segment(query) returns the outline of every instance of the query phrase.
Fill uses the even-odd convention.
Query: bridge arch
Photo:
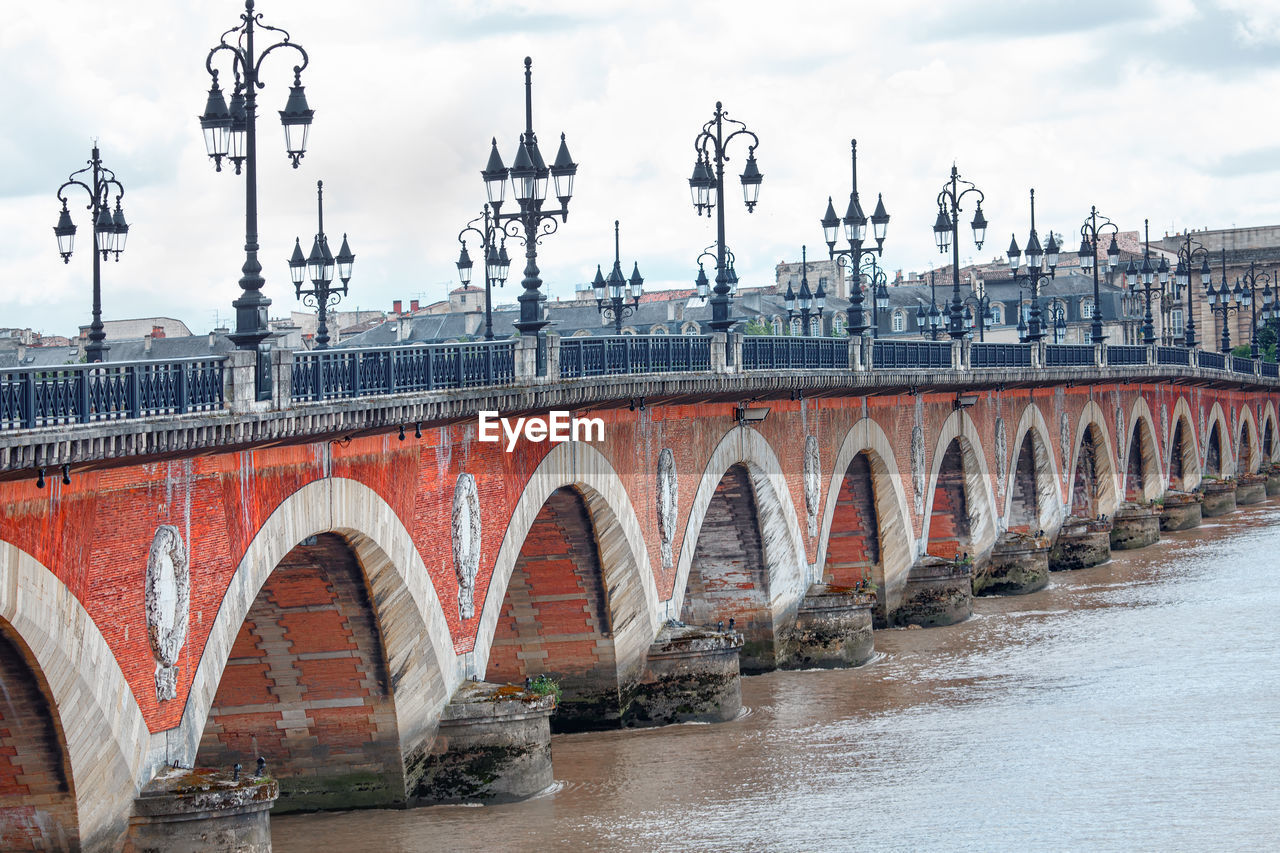
[[[1179,397],[1174,406],[1166,455],[1168,471],[1167,483],[1170,489],[1189,492],[1197,488],[1201,480],[1202,474],[1198,441],[1190,406],[1186,397]]]
[[[10,635],[4,641],[21,653],[47,699],[70,777],[65,783],[73,800],[78,844],[86,849],[111,848],[118,845],[132,808],[132,801],[152,770],[148,765],[149,732],[140,708],[118,662],[99,629],[74,595],[53,573],[25,551],[0,540],[0,629]]]
[[[1261,457],[1264,463],[1274,463],[1280,456],[1280,436],[1277,432],[1276,413],[1275,405],[1270,399],[1261,405],[1261,411],[1259,427],[1259,440],[1261,451]]]
[[[850,489],[846,482],[857,457],[865,456],[866,478],[871,486],[876,528],[872,533],[877,539],[877,557],[871,576],[879,589],[880,607],[890,613],[899,606],[909,570],[914,560],[913,535],[905,492],[892,445],[882,427],[873,419],[865,417],[854,424],[846,434],[835,456],[827,491],[816,562],[825,580],[829,580],[827,565],[831,557],[832,529],[838,504]]]
[[[576,514],[578,551],[594,551],[584,556],[591,566],[578,566],[598,578],[594,604],[607,624],[594,626],[602,637],[608,635],[619,690],[638,677],[659,627],[657,592],[640,523],[621,479],[605,455],[590,445],[579,441],[555,444],[532,473],[514,509],[497,554],[494,570],[484,595],[470,673],[482,678],[494,660],[494,645],[498,641],[504,605],[514,584],[523,595],[525,580],[512,580],[535,524],[547,529]],[[574,542],[560,542],[573,549]]]
[[[746,502],[739,501],[739,506],[754,511],[761,573],[768,587],[766,600],[761,603],[763,617],[772,627],[762,628],[760,632],[776,637],[777,630],[792,621],[809,579],[806,555],[800,534],[801,528],[785,475],[773,449],[756,430],[740,425],[727,432],[710,456],[695,492],[685,528],[674,586],[668,605],[668,615],[682,619],[689,603],[688,590],[705,529],[721,523],[726,499],[746,486],[751,493]],[[749,648],[742,657],[744,671],[768,668],[773,651],[765,648],[757,660]],[[709,515],[716,508],[716,518]],[[760,646],[768,645],[762,637]]]
[[[329,618],[337,620],[337,631],[356,635],[350,646],[386,675],[385,694],[370,712],[380,733],[398,748],[399,756],[386,756],[389,765],[399,759],[398,778],[389,769],[381,795],[403,802],[416,782],[409,773],[432,745],[440,712],[460,679],[455,667],[448,625],[424,563],[404,525],[380,495],[360,482],[344,478],[327,478],[307,484],[282,501],[251,540],[229,584],[196,669],[180,727],[177,746],[186,764],[194,763],[208,728],[215,698],[232,657],[254,642],[244,631],[252,608],[263,599],[264,588],[284,561],[321,536],[340,539],[356,564],[350,568],[355,583],[363,582],[367,602],[344,603]],[[374,639],[362,645],[350,619],[344,625],[341,614],[346,603],[358,611],[368,607]],[[337,602],[339,582],[331,572],[316,582],[322,591],[327,583]],[[315,720],[315,725],[343,729],[344,719]],[[367,684],[381,680],[372,672],[365,677],[366,696],[376,695]],[[389,700],[395,721],[387,721],[385,700]],[[315,631],[332,635],[335,629],[328,625]]]
[[[1021,499],[1025,494],[1016,482],[1021,465],[1025,461],[1023,455],[1028,449],[1034,478],[1033,493],[1034,501],[1036,526],[1051,535],[1055,534],[1066,514],[1058,484],[1059,473],[1050,430],[1042,412],[1034,402],[1027,402],[1014,430],[1013,455],[1009,463],[1009,484],[1005,491],[1004,526],[1008,529],[1024,523],[1029,527],[1032,519],[1019,520],[1015,501],[1015,491]]]
[[[1213,476],[1225,479],[1235,475],[1235,458],[1234,454],[1235,438],[1232,434],[1224,411],[1220,403],[1215,401],[1210,410],[1205,426],[1205,434],[1202,438],[1202,476]]]
[[[1132,406],[1129,419],[1130,431],[1125,447],[1125,454],[1121,469],[1123,473],[1122,493],[1127,501],[1149,502],[1158,498],[1164,493],[1163,468],[1160,457],[1160,448],[1154,421],[1149,405],[1144,397],[1139,396]]]
[[[943,423],[934,449],[918,553],[926,553],[931,539],[931,530],[944,462],[959,464],[959,472],[964,482],[963,492],[968,533],[967,551],[976,558],[994,546],[997,534],[997,525],[989,469],[983,447],[983,441],[972,419],[961,409],[956,409]],[[948,459],[953,444],[957,445],[954,456]]]
[[[1113,444],[1103,411],[1096,401],[1090,400],[1082,410],[1078,420],[1072,454],[1067,504],[1073,515],[1083,511],[1091,517],[1101,515],[1113,515],[1119,506],[1120,500],[1115,469]]]
[[[1240,473],[1256,473],[1261,466],[1263,458],[1256,419],[1247,400],[1240,407],[1240,412],[1238,417],[1237,456],[1237,467]]]

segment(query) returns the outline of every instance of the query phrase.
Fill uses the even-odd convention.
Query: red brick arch
[[[1080,413],[1075,437],[1067,504],[1073,515],[1084,514],[1090,517],[1101,515],[1113,515],[1121,503],[1114,461],[1116,457],[1109,428],[1100,406],[1091,399]]]
[[[973,421],[963,410],[956,410],[943,422],[933,454],[924,514],[925,519],[920,551],[950,558],[962,552],[978,557],[991,549],[996,539],[996,521],[991,479],[983,442]]]
[[[1122,492],[1126,500],[1148,502],[1157,498],[1164,492],[1163,469],[1159,453],[1159,444],[1150,408],[1145,399],[1138,396],[1133,405],[1130,416],[1129,435],[1122,464],[1123,478]]]
[[[1166,453],[1168,461],[1168,482],[1171,489],[1188,492],[1193,490],[1199,485],[1202,475],[1199,447],[1189,403],[1185,397],[1179,397],[1173,409],[1169,438],[1169,446]]]
[[[1024,408],[1014,431],[1014,441],[1010,446],[1014,456],[1007,467],[1010,472],[1010,486],[1005,489],[1004,525],[1006,529],[1037,528],[1053,534],[1060,526],[1065,514],[1059,483],[1058,466],[1050,431],[1042,411],[1034,402],[1029,402]],[[1018,498],[1034,505],[1034,515],[1014,510]],[[1030,479],[1024,466],[1030,464]]]

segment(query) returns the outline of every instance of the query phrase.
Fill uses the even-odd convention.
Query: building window
[[[990,308],[992,315],[992,325],[1004,325],[1004,306],[1000,303],[991,303]]]
[[[682,334],[687,335],[696,335],[700,334],[700,329],[697,323],[690,321],[685,324],[682,328]]]
[[[670,333],[665,325],[656,325],[651,328],[649,333],[652,335],[666,335]]]
[[[770,323],[773,335],[781,335],[783,330],[782,321],[779,315],[775,315],[771,317]]]
[[[832,323],[833,335],[838,336],[845,336],[847,333],[847,327],[846,318],[843,312],[838,312],[833,316]]]
[[[793,336],[800,336],[802,331],[801,319],[798,317],[793,317],[790,323],[790,334]]]
[[[1184,313],[1182,308],[1173,308],[1170,312],[1170,327],[1171,333],[1175,336],[1181,336],[1185,334],[1184,319]]]
[[[899,333],[904,332],[906,327],[906,320],[905,313],[900,309],[896,309],[892,312],[891,323],[892,332]]]
[[[1094,312],[1094,304],[1092,298],[1086,298],[1081,300],[1080,309],[1080,315],[1082,319],[1092,319]]]
[[[810,316],[810,336],[821,336],[822,331],[821,326],[821,318],[817,316]]]

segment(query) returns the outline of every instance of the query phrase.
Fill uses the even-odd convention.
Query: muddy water
[[[277,852],[572,849],[649,850],[1280,850],[1280,504],[1269,501],[1090,569],[1052,575],[1050,588],[1031,596],[977,601],[973,619],[946,629],[877,631],[878,659],[858,670],[767,674],[743,680],[744,715],[733,723],[556,737],[553,744],[556,786],[533,801],[498,807],[452,807],[289,816],[272,820]]]

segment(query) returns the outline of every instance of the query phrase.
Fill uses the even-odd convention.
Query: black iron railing
[[[1157,363],[1161,365],[1172,365],[1189,366],[1191,363],[1191,355],[1192,351],[1184,347],[1174,346],[1159,346],[1156,351]]]
[[[328,349],[293,353],[292,396],[295,401],[316,401],[374,395],[508,384],[514,380],[515,340],[372,348]]]
[[[1253,359],[1237,356],[1231,356],[1231,368],[1233,372],[1248,374],[1255,374]]]
[[[1280,378],[1280,364],[1264,361],[1260,363],[1261,375],[1265,377]]]
[[[28,428],[220,410],[224,403],[224,356],[165,361],[102,363],[48,367],[25,367],[0,369],[0,430]]]
[[[789,369],[801,370],[824,369],[849,369],[849,338],[825,338],[747,335],[742,338],[743,348],[743,368],[749,370],[766,370]]]
[[[894,369],[952,369],[952,347],[949,341],[895,341],[875,340],[872,347],[873,368]]]
[[[1108,345],[1106,349],[1106,356],[1107,364],[1111,366],[1121,366],[1144,365],[1148,363],[1147,347],[1139,345]]]
[[[650,336],[626,335],[597,337],[563,338],[560,342],[560,377],[575,378],[608,375],[709,371],[711,363],[711,336],[654,335]]]
[[[1202,368],[1211,368],[1221,370],[1227,369],[1224,354],[1203,350],[1197,351],[1198,366]]]
[[[981,368],[1030,367],[1032,362],[1031,344],[972,343],[970,347],[970,368]]]
[[[1050,367],[1079,366],[1093,366],[1095,362],[1095,349],[1092,345],[1072,344],[1063,344],[1061,345],[1047,345],[1045,349],[1045,366]]]

